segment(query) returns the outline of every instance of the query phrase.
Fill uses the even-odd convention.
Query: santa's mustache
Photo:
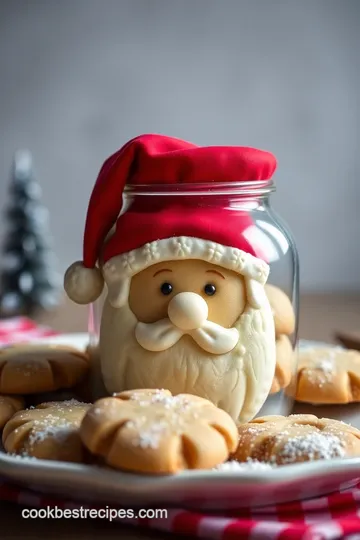
[[[239,339],[239,334],[236,328],[227,329],[213,322],[206,320],[201,327],[191,330],[183,330],[177,327],[167,318],[151,323],[146,323],[138,322],[135,331],[135,335],[138,342],[143,348],[149,351],[156,352],[165,351],[177,343],[183,335],[188,335],[205,351],[212,354],[225,354],[231,351],[236,345]]]

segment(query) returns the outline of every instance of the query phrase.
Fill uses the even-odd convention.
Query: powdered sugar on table
[[[249,459],[245,462],[239,462],[235,460],[230,461],[220,464],[212,470],[219,471],[240,471],[263,470],[269,470],[274,468],[275,464],[265,462],[261,462],[256,460]]]

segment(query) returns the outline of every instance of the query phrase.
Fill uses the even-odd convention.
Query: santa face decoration
[[[270,390],[275,368],[275,336],[273,316],[264,288],[270,269],[263,258],[256,256],[259,250],[248,239],[253,224],[247,213],[223,215],[219,208],[190,208],[188,217],[179,201],[165,204],[156,203],[153,208],[133,208],[118,217],[119,209],[105,213],[96,194],[99,185],[104,190],[104,177],[114,187],[125,183],[113,169],[116,163],[113,156],[104,165],[90,201],[83,253],[92,253],[91,261],[72,264],[65,277],[65,288],[71,298],[79,303],[91,302],[100,294],[105,281],[108,291],[102,315],[100,334],[100,353],[103,381],[109,393],[142,388],[166,388],[174,394],[191,393],[208,399],[227,412],[237,421],[244,422],[253,418],[262,406]],[[142,151],[145,165],[150,161],[154,167],[154,178],[158,180],[160,164],[171,177],[171,166],[178,175],[190,143],[157,136],[145,136],[132,141],[120,153],[122,164],[133,144]],[[260,164],[250,160],[250,170],[244,156],[248,149],[237,149],[227,168],[240,164],[234,178],[257,175],[268,176],[269,154],[254,150]],[[217,174],[214,166],[207,174],[229,180],[229,170],[224,170],[224,152],[232,155],[235,149],[221,149]],[[215,149],[200,149],[191,144],[190,149],[200,150],[200,165],[194,151],[189,153],[201,172],[201,151],[208,150],[211,157]],[[91,222],[91,206],[107,223]],[[116,221],[116,228],[111,236],[103,240]],[[129,177],[129,162],[127,158],[127,182],[135,181]],[[154,156],[154,142],[159,146]],[[141,180],[151,184],[149,177]]]
[[[245,290],[243,278],[233,272],[200,260],[181,260],[155,264],[144,270],[132,278],[129,296],[129,306],[138,321],[135,331],[136,340],[145,350],[158,352],[166,350],[175,345],[183,336],[188,335],[202,350],[212,354],[224,354],[233,350],[239,339],[238,331],[233,327],[245,308]]]
[[[205,397],[240,421],[247,421],[255,415],[268,395],[274,374],[275,358],[273,348],[274,336],[273,317],[265,294],[258,294],[258,305],[248,293],[245,278],[231,270],[203,261],[190,259],[164,262],[152,265],[137,274],[131,279],[129,295],[119,307],[113,307],[108,298],[104,307],[100,336],[100,350],[104,383],[109,392],[140,388],[167,388],[173,393],[191,393]]]

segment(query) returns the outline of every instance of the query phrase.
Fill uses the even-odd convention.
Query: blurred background
[[[279,162],[274,206],[293,231],[301,257],[301,287],[303,292],[360,291],[360,181],[359,126],[360,122],[360,2],[356,0],[182,0],[178,3],[162,0],[0,0],[0,212],[6,202],[9,173],[15,150],[24,147],[32,150],[37,175],[43,190],[43,201],[50,211],[51,226],[61,271],[81,256],[82,235],[88,198],[99,169],[105,158],[132,137],[145,132],[161,133],[189,140],[200,145],[250,145],[274,152]]]

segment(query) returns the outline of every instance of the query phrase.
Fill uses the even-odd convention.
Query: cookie
[[[290,384],[295,363],[295,354],[293,350],[292,345],[288,337],[284,335],[277,337],[276,344],[276,366],[275,373],[270,392],[270,394],[279,392],[281,389],[286,388]]]
[[[268,463],[275,465],[283,465],[307,461],[360,456],[360,431],[340,421],[324,418],[320,419],[313,415],[300,415],[280,416],[270,416],[259,418],[238,427],[239,437],[238,448],[231,458],[241,462],[256,461]]]
[[[80,434],[84,444],[92,454],[102,457],[107,464],[115,468],[136,472],[159,474],[174,473],[186,469],[209,469],[225,461],[237,445],[237,428],[230,416],[207,400],[193,395],[181,394],[174,396],[167,390],[136,390],[125,392],[97,401],[86,414],[80,428]]]
[[[23,398],[19,396],[0,395],[0,430],[4,426],[9,419],[18,411],[24,408],[25,402]]]
[[[300,350],[298,365],[298,373],[296,385],[296,400],[314,404],[345,404],[353,402],[360,402],[360,352],[333,347],[323,347]]]
[[[30,394],[46,392],[72,387],[80,381],[86,374],[88,370],[88,359],[86,354],[72,347],[44,345],[37,345],[33,344],[15,346],[0,350],[0,392],[7,394]]]
[[[90,405],[73,400],[62,402],[52,402],[44,403],[34,408],[18,412],[7,422],[4,428],[2,438],[4,447],[7,452],[41,459],[71,462],[83,462],[85,458],[85,450],[82,445],[79,433],[79,426]]]
[[[291,335],[295,329],[295,313],[291,302],[288,296],[279,288],[269,284],[265,285],[265,290],[274,316],[275,330],[276,336],[285,335]]]
[[[91,400],[87,400],[83,398],[79,395],[72,389],[66,389],[64,390],[59,390],[51,392],[45,392],[37,394],[28,394],[25,398],[25,408],[32,408],[41,404],[51,402],[62,402],[72,400],[76,400],[82,402],[90,403]]]

